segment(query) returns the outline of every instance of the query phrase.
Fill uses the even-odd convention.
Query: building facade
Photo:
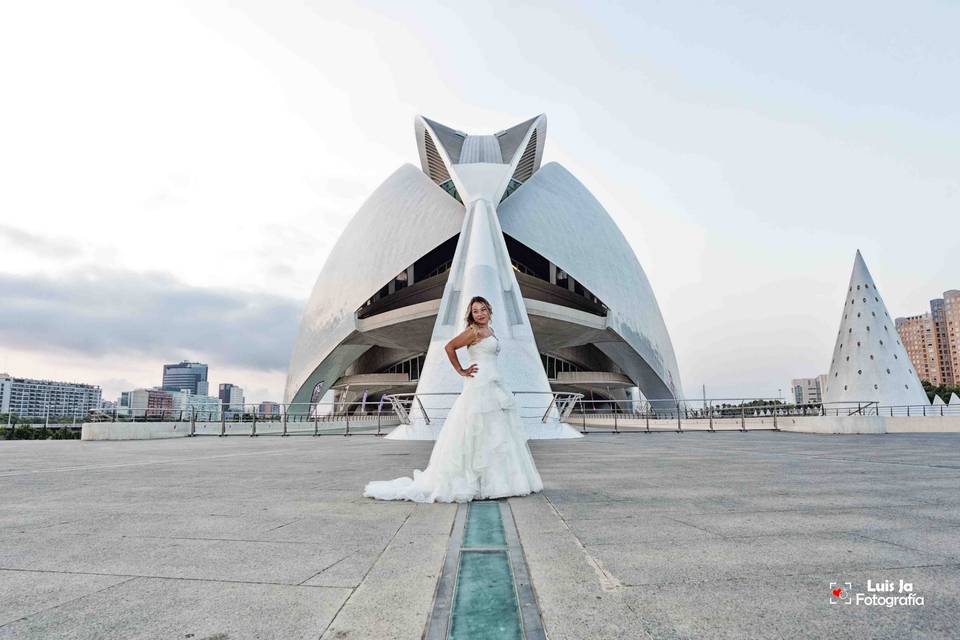
[[[163,376],[161,388],[168,391],[180,391],[187,390],[196,395],[206,396],[209,390],[207,378],[208,372],[208,366],[202,363],[183,361],[179,363],[163,365]]]
[[[792,379],[791,384],[793,399],[796,404],[818,404],[822,402],[822,385],[826,378],[826,374],[813,378]]]
[[[909,358],[921,379],[929,381],[936,386],[944,383],[940,365],[941,360],[938,354],[938,342],[930,312],[919,315],[895,318],[895,323],[897,331]]]
[[[193,417],[199,420],[220,420],[220,399],[204,395],[198,395],[185,391],[167,391],[171,397],[171,409],[176,415],[177,419],[185,419]]]
[[[166,391],[158,388],[147,389],[140,388],[121,393],[118,410],[118,414],[136,418],[171,419],[177,417],[174,412],[173,392]]]
[[[269,417],[281,415],[281,407],[279,403],[268,401],[263,401],[258,406],[258,415],[261,417]]]
[[[309,413],[315,400],[334,390],[340,406],[375,400],[387,393],[417,392],[425,403],[450,403],[463,384],[443,355],[443,344],[462,329],[465,306],[472,296],[481,294],[493,304],[493,327],[504,346],[500,357],[507,386],[532,400],[553,391],[575,391],[592,398],[628,401],[640,392],[652,402],[672,403],[683,394],[672,344],[652,289],[630,245],[604,208],[574,176],[556,162],[541,166],[546,133],[546,117],[540,116],[492,135],[470,135],[422,117],[414,119],[420,166],[403,165],[372,194],[348,225],[328,257],[307,304],[291,356],[284,399],[289,411]]]
[[[0,413],[9,413],[42,419],[48,417],[78,417],[86,415],[90,411],[100,408],[102,391],[100,387],[95,385],[15,377],[5,374],[0,374]]]
[[[231,383],[224,383],[219,385],[219,391],[218,395],[223,411],[231,415],[236,415],[244,411],[244,398],[243,389],[238,386]]]
[[[897,318],[896,323],[897,329],[911,360],[921,379],[926,380],[935,386],[960,384],[960,290],[951,290],[944,292],[943,297],[930,301],[930,311],[919,315]]]

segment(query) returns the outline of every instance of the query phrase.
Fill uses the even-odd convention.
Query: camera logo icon
[[[852,586],[850,582],[830,582],[830,604],[851,604],[851,590]]]

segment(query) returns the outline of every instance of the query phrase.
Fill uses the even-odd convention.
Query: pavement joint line
[[[139,576],[134,576],[120,582],[95,590],[56,604],[37,610],[13,620],[4,623],[0,623],[0,629],[8,625],[24,620],[26,620],[33,616],[47,612],[72,603],[82,599],[111,589],[115,587],[121,586],[139,578]]]
[[[269,532],[274,531],[289,525],[300,521],[302,519],[298,518],[294,520],[275,527],[268,529],[263,532],[264,534]]]
[[[892,545],[916,552],[929,555],[941,556],[950,559],[958,560],[957,556],[937,552],[933,552],[912,547],[903,544],[871,537],[862,533],[852,532],[852,535],[876,542]],[[934,530],[938,530],[938,528],[924,528],[925,531]]]
[[[91,465],[31,470],[26,470],[7,472],[0,472],[0,477],[9,477],[47,473],[96,470],[165,464],[176,464],[199,461],[261,455],[273,455],[285,453],[297,453],[291,450],[267,450],[269,451],[226,454],[189,458],[175,458],[140,462],[120,463],[109,465]]]
[[[774,534],[728,536],[719,536],[726,542],[749,542],[759,538],[778,538],[789,540],[798,538],[831,539],[854,537],[865,537],[854,531],[824,531],[806,532],[787,531]],[[670,538],[660,538],[651,540],[630,542],[631,546],[638,547],[652,545],[659,545],[663,543],[670,542]],[[601,543],[593,543],[584,546],[597,547],[622,547],[624,542],[605,542]],[[689,546],[701,542],[707,542],[711,540],[691,540],[693,541],[677,542],[674,546]],[[936,553],[917,549],[910,549],[921,553],[931,555],[937,555]],[[876,542],[898,546],[904,546],[877,539]],[[902,531],[906,529],[891,529],[883,531]],[[945,529],[953,529],[957,527],[941,527]]]
[[[602,565],[599,560],[589,553],[587,547],[562,516],[548,496],[544,495],[545,500],[564,527],[573,538],[595,572],[600,580],[600,585],[603,590],[608,592],[615,591],[622,586],[622,582],[615,576],[607,571]]]
[[[73,538],[84,537],[102,539],[121,539],[170,540],[210,541],[219,542],[233,542],[279,544],[306,545],[329,547],[328,543],[313,541],[285,540],[232,538],[216,538],[181,536],[126,535],[122,534],[112,537],[96,532],[89,532],[71,533],[61,532],[54,535]],[[28,535],[32,532],[29,529],[15,532],[21,535]],[[375,540],[369,544],[375,544]]]
[[[758,538],[795,536],[808,535],[822,535],[839,534],[852,535],[864,537],[863,532],[868,531],[862,528],[853,530],[820,531],[812,534],[778,532],[774,533],[754,534],[722,535],[725,540],[737,540],[742,539],[746,540]],[[946,525],[934,525],[923,527],[910,527],[883,529],[882,531],[887,532],[906,531],[921,528],[925,531],[935,531],[955,529],[960,528],[960,524],[950,524]],[[923,550],[910,548],[903,545],[896,545],[915,551],[923,553],[932,553]],[[896,544],[884,540],[869,538],[879,542],[890,544]]]
[[[321,638],[333,624],[344,608],[359,588],[363,585],[370,573],[396,538],[402,528],[410,519],[412,512],[408,512],[385,546],[381,549],[362,576],[355,587],[351,588],[350,592],[338,608],[336,612],[330,619],[327,624],[321,631],[318,637]],[[308,578],[305,582],[319,575],[321,571]]]
[[[713,536],[717,536],[723,539],[728,538],[725,535],[716,531],[713,531],[700,526],[695,525],[670,516],[663,515],[662,517],[666,519],[682,525],[690,527],[709,534]]]
[[[720,513],[728,514],[733,513],[746,513],[750,514],[769,513],[785,513],[814,511],[818,512],[831,511],[847,511],[893,509],[905,507],[936,506],[940,503],[920,502],[899,504],[890,504],[879,506],[821,507],[810,506],[804,507],[773,509],[747,509],[743,508],[731,509],[719,509],[708,511],[678,511],[674,509],[644,509],[643,514],[671,518],[670,514],[678,514],[682,516],[711,516]],[[625,517],[580,518],[568,518],[573,521],[581,520],[586,521],[601,519],[608,522],[635,521],[641,519],[634,516],[623,516]],[[627,500],[618,500],[608,502],[614,504],[635,504]],[[578,502],[569,504],[606,504],[606,502]],[[960,526],[958,522],[955,526]]]
[[[683,516],[698,515],[708,516],[718,514],[751,513],[777,513],[819,511],[841,511],[865,509],[891,509],[903,507],[944,506],[942,503],[928,502],[913,503],[892,505],[851,507],[800,507],[788,509],[760,509],[756,510],[743,508],[725,509],[717,509],[709,511],[696,511],[690,512],[673,509],[643,509],[644,515],[656,515],[662,517],[671,517],[666,514],[678,514]],[[634,517],[610,518],[601,515],[594,517],[576,517],[568,518],[572,521],[585,521],[602,520],[607,521],[638,520]],[[600,501],[565,503],[569,505],[623,504],[636,506],[633,502],[626,500],[616,500],[612,501]],[[959,522],[954,526],[960,526]],[[947,506],[958,506],[951,504]]]
[[[297,586],[311,586],[309,585],[305,585],[305,583],[322,574],[326,571],[339,564],[349,558],[353,556],[356,552],[354,551],[339,559],[297,584]]]
[[[259,585],[289,587],[319,588],[345,590],[352,589],[347,587],[324,585],[308,585],[300,583],[279,582],[244,580],[238,580],[215,578],[203,578],[142,574],[119,574],[103,572],[94,572],[46,569],[32,569],[0,567],[0,572],[4,571],[28,573],[60,574],[67,575],[83,575],[109,577],[123,577],[133,579],[143,579],[204,582],[214,583]]]
[[[733,454],[747,453],[756,456],[787,456],[802,459],[811,459],[838,462],[848,462],[874,464],[882,464],[899,466],[944,469],[956,471],[960,471],[960,466],[954,465],[940,465],[879,460],[874,460],[856,457],[835,457],[816,453],[806,454],[795,452],[758,451],[754,450],[718,447],[714,450],[703,447],[690,446],[685,448],[691,450],[715,453],[719,452]]]

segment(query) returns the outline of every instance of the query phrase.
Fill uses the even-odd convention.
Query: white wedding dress
[[[410,500],[416,502],[466,502],[470,500],[525,495],[542,490],[543,485],[528,446],[526,431],[520,420],[519,409],[513,396],[504,385],[497,368],[497,357],[500,350],[498,339],[491,334],[467,348],[471,361],[479,367],[473,377],[465,377],[463,391],[455,400],[435,442],[427,468],[423,471],[415,470],[412,478],[404,477],[388,481],[374,481],[367,484],[363,495],[382,500]]]

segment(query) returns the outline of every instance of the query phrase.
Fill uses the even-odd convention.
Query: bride
[[[529,449],[525,429],[521,423],[517,404],[511,393],[504,385],[497,368],[497,356],[500,350],[499,342],[490,325],[492,310],[490,304],[481,296],[472,297],[466,313],[467,328],[444,347],[453,368],[465,378],[463,391],[454,402],[435,443],[428,465],[424,471],[414,470],[412,478],[404,477],[389,481],[374,481],[367,484],[363,495],[383,500],[409,500],[417,502],[465,502],[470,500],[522,495],[540,491],[543,485]],[[469,367],[461,366],[456,350],[466,346],[470,358]]]

